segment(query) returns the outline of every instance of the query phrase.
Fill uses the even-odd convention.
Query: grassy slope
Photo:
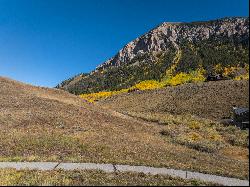
[[[47,89],[34,87],[3,78],[0,79],[0,160],[51,161],[69,161],[80,162],[113,163],[141,165],[164,166],[179,169],[185,169],[229,176],[244,178],[248,178],[248,166],[247,149],[235,147],[229,147],[232,154],[224,154],[220,153],[214,154],[203,152],[169,141],[160,133],[165,127],[135,119],[85,102],[81,99],[65,92],[54,89]],[[241,155],[240,160],[238,155]]]
[[[98,185],[96,186],[104,185],[113,186],[120,185],[118,186],[128,185],[133,186],[137,185],[142,186],[178,186],[206,186],[215,185],[215,184],[203,182],[195,180],[186,180],[178,178],[174,178],[169,176],[155,175],[148,175],[140,173],[119,172],[117,173],[107,173],[99,171],[65,171],[61,170],[53,171],[29,171],[21,170],[23,171],[9,170],[0,170],[0,185],[9,185],[13,186],[20,185],[42,186],[40,185],[66,186],[64,185],[71,186],[93,186]]]
[[[168,87],[164,89],[146,91],[142,92],[136,92],[128,94],[124,94],[120,96],[115,96],[105,100],[99,102],[100,105],[122,112],[153,112],[160,113],[183,114],[190,114],[205,118],[212,119],[219,119],[230,116],[231,110],[234,105],[241,107],[247,107],[249,104],[249,80],[244,80],[240,81],[226,80],[228,81],[208,82],[201,83],[195,84],[185,84],[180,86],[174,87]]]

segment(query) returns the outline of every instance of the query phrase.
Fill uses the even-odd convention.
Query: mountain
[[[124,46],[115,56],[98,66],[95,70],[88,74],[82,74],[73,78],[57,86],[57,87],[68,91],[75,94],[89,93],[107,90],[117,90],[129,87],[141,81],[151,79],[160,80],[169,75],[171,69],[171,74],[176,74],[180,72],[190,72],[202,67],[209,73],[213,73],[216,65],[220,65],[223,67],[244,67],[248,64],[249,52],[249,18],[237,17],[208,21],[185,23],[175,23],[165,22],[147,33]]]

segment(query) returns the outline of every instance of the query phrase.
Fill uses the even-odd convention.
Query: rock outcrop
[[[180,44],[185,40],[191,42],[195,42],[200,41],[211,38],[219,38],[223,37],[235,39],[240,42],[248,40],[249,36],[249,18],[226,18],[218,20],[206,22],[178,23],[165,22],[159,26],[142,36],[129,43],[122,49],[112,58],[102,64],[95,69],[97,70],[104,69],[113,66],[119,66],[130,61],[137,56],[147,53],[155,53],[163,51],[167,51],[169,46],[173,46],[178,49]]]

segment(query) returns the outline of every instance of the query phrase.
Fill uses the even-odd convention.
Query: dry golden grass
[[[196,117],[189,115],[177,115],[153,113],[139,113],[130,112],[128,115],[148,121],[155,122],[162,126],[162,130],[160,133],[165,137],[166,141],[182,145],[192,149],[204,152],[211,153],[215,154],[222,157],[227,157],[233,159],[244,161],[248,161],[249,156],[248,151],[248,138],[249,134],[247,130],[241,130],[233,126],[225,126],[219,123],[212,120],[204,119]]]
[[[69,94],[63,91],[52,89],[39,88],[23,84],[4,78],[0,78],[0,161],[61,161],[107,163],[111,163],[154,166],[196,171],[227,176],[243,178],[248,178],[248,170],[249,172],[248,160],[243,160],[236,157],[199,151],[167,140],[167,138],[160,133],[165,127],[157,124],[134,118],[85,102],[80,98]]]
[[[26,170],[18,171],[10,169],[8,170],[0,170],[0,185],[3,186],[38,186],[87,186],[98,186],[102,185],[115,186],[133,186],[137,185],[142,186],[204,186],[217,185],[215,184],[206,182],[202,182],[197,180],[186,180],[178,178],[174,178],[169,176],[155,175],[148,175],[141,173],[120,172],[114,173],[107,173],[100,171],[65,171],[61,170],[47,171],[35,171],[37,170],[30,171]]]
[[[209,119],[219,120],[224,117],[229,117],[232,111],[232,107],[235,105],[241,107],[249,107],[249,80],[242,80],[238,81],[230,80],[226,80],[224,81],[208,82],[193,84],[192,83],[178,86],[174,87],[168,87],[163,89],[143,91],[144,92],[135,92],[112,97],[98,102],[100,106],[103,106],[117,111],[124,112],[151,112],[160,113],[183,114],[189,114]]]

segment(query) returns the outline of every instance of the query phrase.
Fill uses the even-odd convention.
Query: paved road
[[[9,168],[13,168],[19,170],[25,169],[34,170],[53,170],[57,169],[70,170],[101,170],[107,172],[137,172],[154,175],[158,174],[165,175],[169,175],[175,177],[179,177],[185,179],[197,179],[202,181],[211,182],[227,186],[249,186],[249,181],[245,180],[242,180],[234,178],[223,177],[219,176],[206,174],[195,172],[163,168],[159,168],[142,166],[118,165],[108,164],[82,163],[69,163],[49,162],[0,162],[0,169]]]

